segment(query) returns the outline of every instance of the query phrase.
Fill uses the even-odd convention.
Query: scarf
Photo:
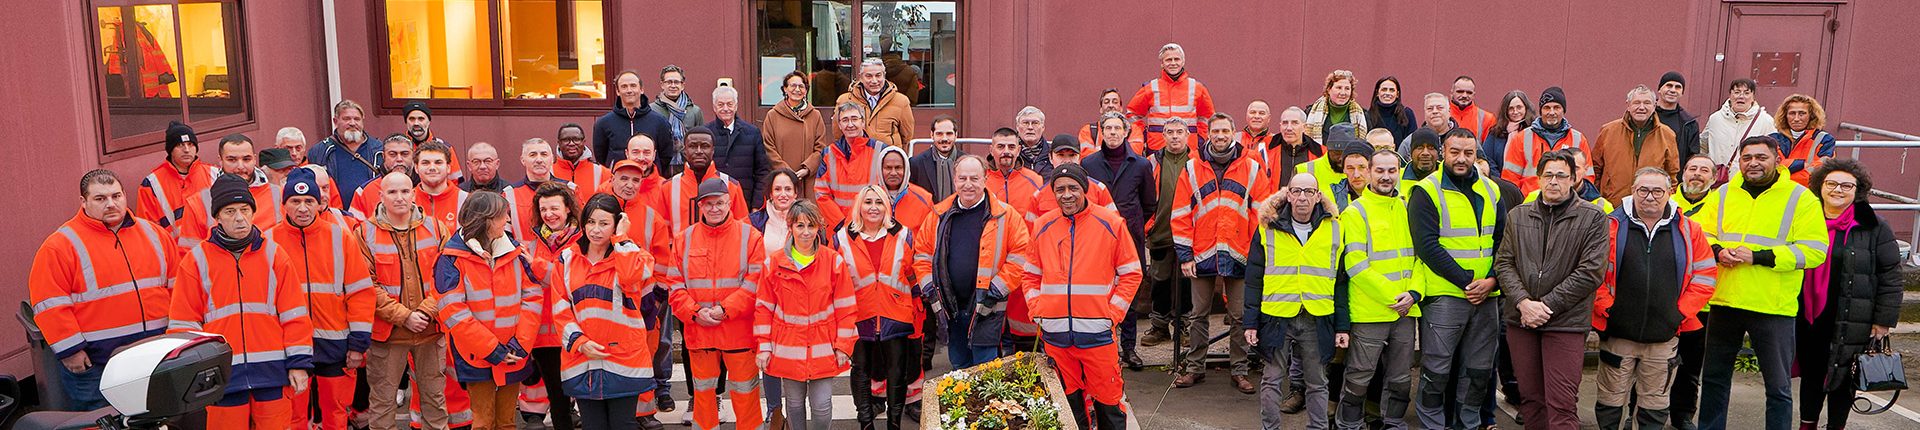
[[[1807,270],[1803,284],[1801,313],[1809,323],[1815,321],[1826,307],[1834,262],[1830,258],[1826,263]],[[1830,244],[1841,245],[1841,239],[1847,235],[1851,229],[1859,225],[1854,215],[1855,208],[1850,205],[1837,218],[1825,220],[1830,236]]]
[[[1021,164],[1034,171],[1044,178],[1050,176],[1053,166],[1046,149],[1052,144],[1042,137],[1035,144],[1029,145],[1023,144],[1018,157]]]
[[[252,228],[246,236],[237,238],[229,236],[224,229],[216,226],[213,230],[213,234],[210,236],[209,241],[222,248],[237,255],[243,252],[261,239],[261,234],[259,228]]]
[[[1564,118],[1559,124],[1552,126],[1548,126],[1540,119],[1535,119],[1531,128],[1536,134],[1547,142],[1549,146],[1563,138],[1571,132],[1570,121]]]
[[[535,233],[538,239],[549,249],[557,250],[566,248],[570,243],[580,237],[580,230],[570,225],[566,226],[563,230],[555,230],[541,222],[535,229]]]
[[[692,104],[690,96],[683,93],[677,100],[673,101],[666,100],[664,93],[660,98],[664,106],[668,107],[669,114],[667,116],[676,141],[680,141],[684,139],[684,132],[683,123]]]

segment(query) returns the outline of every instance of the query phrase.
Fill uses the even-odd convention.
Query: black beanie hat
[[[421,111],[430,121],[432,118],[432,111],[424,102],[416,100],[405,104],[402,111],[403,117],[413,111]]]
[[[199,141],[195,132],[192,128],[178,121],[171,121],[165,131],[165,135],[164,148],[166,152],[170,153],[178,146],[185,143],[193,143],[198,145]]]
[[[1560,103],[1564,109],[1567,104],[1564,92],[1561,88],[1557,86],[1546,88],[1539,97],[1541,106],[1550,103]]]
[[[210,189],[210,213],[217,213],[226,206],[234,204],[245,204],[251,208],[257,209],[256,203],[249,189],[249,185],[247,180],[238,176],[223,173],[212,185]]]
[[[1410,143],[1409,150],[1419,148],[1423,146],[1430,146],[1438,148],[1440,144],[1440,135],[1429,128],[1422,127],[1409,136]]]
[[[1084,168],[1078,164],[1068,164],[1056,167],[1049,181],[1049,185],[1061,178],[1068,178],[1077,182],[1084,188],[1089,187],[1089,181],[1087,178],[1087,173]]]
[[[1669,71],[1662,75],[1657,85],[1662,86],[1668,82],[1674,82],[1679,84],[1684,88],[1686,84],[1684,76],[1680,73],[1676,71]]]

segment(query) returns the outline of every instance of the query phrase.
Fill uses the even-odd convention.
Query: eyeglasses
[[[1670,194],[1668,190],[1664,188],[1642,187],[1635,189],[1635,193],[1644,196],[1654,197],[1663,196]]]
[[[668,85],[679,85],[684,84],[684,80],[663,80],[662,83]]]
[[[1320,192],[1315,188],[1291,188],[1289,191],[1289,195],[1302,196],[1309,196],[1316,195]]]
[[[1848,183],[1829,180],[1822,183],[1825,188],[1843,192],[1850,192],[1857,189],[1857,183]]]
[[[1540,179],[1551,180],[1565,180],[1570,179],[1574,176],[1569,173],[1544,173],[1540,175]]]

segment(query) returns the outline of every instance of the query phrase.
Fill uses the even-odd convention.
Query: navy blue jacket
[[[679,158],[672,128],[664,117],[654,113],[648,106],[648,100],[643,93],[639,106],[631,114],[621,106],[618,97],[612,98],[612,109],[598,118],[593,124],[591,149],[596,163],[608,166],[617,161],[625,159],[628,140],[637,134],[646,134],[653,139],[656,149],[656,172],[678,172]]]
[[[1130,151],[1124,151],[1126,159],[1116,172],[1109,163],[1108,151],[1102,150],[1094,153],[1082,160],[1081,164],[1086,170],[1089,177],[1106,184],[1120,216],[1126,221],[1127,230],[1132,237],[1139,252],[1143,252],[1146,235],[1145,225],[1159,205],[1158,182],[1148,159]]]
[[[747,121],[735,119],[732,130],[723,127],[718,119],[705,124],[707,128],[713,131],[715,144],[713,161],[720,171],[738,180],[745,194],[745,200],[751,210],[757,210],[763,205],[767,191],[767,177],[771,169],[772,163],[767,153],[760,130]]]

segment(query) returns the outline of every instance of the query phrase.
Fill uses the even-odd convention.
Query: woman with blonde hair
[[[919,357],[924,316],[919,295],[914,288],[920,275],[906,261],[912,257],[912,231],[893,218],[891,197],[880,185],[868,185],[857,194],[853,210],[843,228],[836,232],[834,238],[838,250],[853,267],[854,291],[857,303],[855,322],[858,338],[854,345],[850,380],[858,420],[863,428],[871,428],[877,415],[883,412],[887,415],[887,429],[898,429],[902,426],[908,394],[919,387],[922,373]]]
[[[1820,103],[1811,97],[1803,94],[1792,94],[1783,101],[1773,121],[1777,131],[1766,136],[1776,141],[1781,154],[1785,155],[1788,172],[1793,180],[1803,186],[1817,190],[1819,184],[1809,185],[1810,174],[1827,159],[1833,156],[1836,140],[1831,134],[1821,130],[1825,122],[1825,112]]]
[[[1309,106],[1306,113],[1305,126],[1305,135],[1320,143],[1326,142],[1325,131],[1337,124],[1350,123],[1354,125],[1357,132],[1364,134],[1369,128],[1366,111],[1354,98],[1356,78],[1350,70],[1336,70],[1329,73],[1326,78],[1322,96]]]

